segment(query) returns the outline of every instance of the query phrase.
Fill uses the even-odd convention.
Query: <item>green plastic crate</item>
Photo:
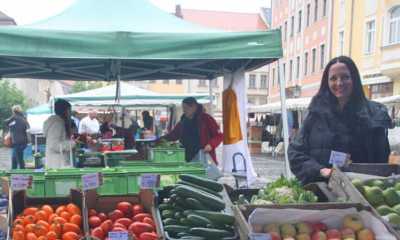
[[[165,162],[174,162],[185,163],[185,150],[182,148],[176,148],[172,149],[164,148],[154,148],[152,149],[151,160],[154,162],[162,163]]]
[[[102,171],[103,175],[103,185],[98,189],[98,193],[101,195],[123,195],[129,193],[127,192],[128,186],[127,177],[126,173],[121,171],[117,171],[114,169],[111,171]]]
[[[43,176],[33,176],[32,182],[32,186],[31,188],[27,190],[27,195],[31,197],[45,197],[45,177]]]

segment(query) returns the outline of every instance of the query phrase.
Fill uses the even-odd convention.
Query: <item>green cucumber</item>
[[[179,219],[179,222],[181,225],[191,227],[191,225],[187,218],[183,217]]]
[[[201,227],[206,227],[208,225],[212,225],[211,221],[206,218],[205,217],[193,214],[189,214],[187,217],[188,221],[194,226]]]
[[[215,239],[227,237],[230,237],[234,235],[231,232],[224,230],[209,228],[199,228],[195,227],[197,228],[191,228],[189,232],[189,233],[194,235],[203,237],[207,239]]]
[[[188,215],[193,213],[193,211],[191,210],[185,210],[184,212],[183,210],[183,215],[185,216],[189,216]]]
[[[184,185],[189,186],[194,188],[199,189],[203,191],[207,192],[216,196],[220,198],[222,198],[221,194],[219,194],[219,193],[207,188],[185,181],[181,180],[177,182],[178,186],[180,185]]]
[[[162,221],[164,226],[169,225],[175,225],[179,223],[174,219],[172,218],[168,218],[166,219],[165,219]]]
[[[183,215],[181,212],[177,211],[176,213],[175,211],[174,218],[176,219],[178,219],[184,216]]]
[[[169,232],[167,233],[177,234],[183,232],[187,232],[191,229],[189,227],[180,225],[167,225],[169,226],[164,226],[164,231]]]
[[[174,214],[175,214],[173,210],[163,210],[161,213],[162,218],[165,219],[170,218],[174,218]]]
[[[225,203],[223,200],[208,193],[200,190],[196,190],[190,187],[186,186],[177,186],[176,189],[177,194],[186,199],[187,198],[194,198],[198,200],[213,210],[219,211],[225,209]]]
[[[180,240],[206,240],[206,238],[198,236],[195,236],[187,235],[182,237],[181,236]]]
[[[210,220],[213,224],[220,225],[222,224],[227,225],[233,225],[235,221],[235,218],[231,215],[225,214],[225,213],[209,211],[199,210],[193,210],[192,213],[202,216]]]
[[[172,209],[172,206],[171,205],[166,203],[162,203],[161,205],[160,203],[158,207],[160,211],[171,209]]]
[[[217,192],[221,192],[223,190],[223,186],[219,183],[215,181],[205,178],[199,177],[194,175],[186,174],[182,174],[178,177],[182,180],[185,181],[201,186],[212,190]]]
[[[211,209],[206,207],[206,206],[196,199],[192,198],[187,198],[186,197],[185,202],[188,207],[188,208],[196,210],[209,210]]]

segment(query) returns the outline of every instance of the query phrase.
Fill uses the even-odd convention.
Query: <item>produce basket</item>
[[[3,180],[4,185],[7,185],[7,187],[3,189],[8,189],[9,180],[8,176],[9,177],[12,175],[31,175],[32,177],[32,186],[27,191],[27,195],[31,197],[41,197],[45,196],[45,173],[43,170],[39,169],[35,170],[29,169],[15,169],[8,172],[7,171],[8,178],[4,177]]]
[[[161,163],[167,162],[184,163],[185,161],[185,150],[182,148],[154,148],[150,150],[150,157],[151,161]]]
[[[400,174],[400,166],[398,165],[394,165],[383,163],[373,163],[375,164],[367,163],[353,163],[341,169],[344,172],[350,172],[377,176],[388,177],[388,176]]]
[[[104,165],[104,157],[102,153],[98,152],[89,152],[87,153],[80,153],[74,158],[77,158],[78,159],[77,166],[82,168],[85,167],[103,167]]]
[[[344,228],[359,229],[355,231],[367,228],[371,229],[376,235],[378,240],[400,239],[400,237],[394,229],[384,221],[370,208],[361,204],[337,203],[320,203],[322,204],[304,205],[251,205],[233,206],[235,218],[239,225],[240,236],[246,240],[250,233],[259,232],[267,232],[271,234],[271,232],[279,231],[281,235],[288,234],[295,234],[308,233],[319,231],[326,233],[327,229],[336,229],[340,230]],[[352,223],[350,216],[356,216],[361,219],[362,225],[357,225]],[[306,230],[300,230],[299,223],[303,225],[308,226]],[[273,224],[278,224],[278,230],[273,230]],[[385,231],[386,235],[382,235]]]
[[[116,223],[122,223],[128,231],[137,231],[136,227],[130,226],[135,222],[140,222],[140,224],[146,222],[143,217],[151,215],[149,218],[154,219],[158,218],[157,214],[159,213],[154,208],[155,196],[154,191],[150,190],[141,190],[139,194],[131,195],[109,196],[99,196],[95,190],[87,191],[84,207],[84,211],[87,211],[89,219],[83,220],[87,222],[84,227],[90,227],[90,229],[85,229],[85,232],[90,233],[97,234],[95,229],[105,223],[108,219],[115,224],[109,231],[118,231]],[[153,231],[157,233],[159,239],[161,239],[162,233],[157,221],[153,220],[151,226]],[[97,218],[102,222],[96,223]],[[141,228],[147,227],[145,226],[138,226]],[[107,234],[103,232],[103,233],[106,238]],[[140,214],[143,214],[142,218]]]

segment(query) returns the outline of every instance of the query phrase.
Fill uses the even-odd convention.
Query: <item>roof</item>
[[[181,9],[181,13],[178,12],[174,13],[178,16],[182,16],[184,20],[204,26],[223,30],[236,32],[247,31],[264,31],[268,29],[268,26],[263,19],[263,17],[258,13],[243,13],[220,11],[203,10],[187,9]],[[179,7],[177,6],[177,11],[179,11]]]
[[[0,11],[0,25],[16,25],[16,24],[15,20],[4,13]]]

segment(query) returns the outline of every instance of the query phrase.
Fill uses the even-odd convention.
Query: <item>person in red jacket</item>
[[[223,136],[217,123],[213,117],[204,112],[203,106],[197,102],[195,98],[189,97],[184,99],[182,103],[183,113],[180,121],[170,133],[162,137],[160,137],[170,141],[175,141],[179,140],[185,149],[186,161],[191,161],[196,156],[200,149],[202,149],[210,155],[216,164],[218,164],[217,162],[215,150],[222,141],[223,140]]]

